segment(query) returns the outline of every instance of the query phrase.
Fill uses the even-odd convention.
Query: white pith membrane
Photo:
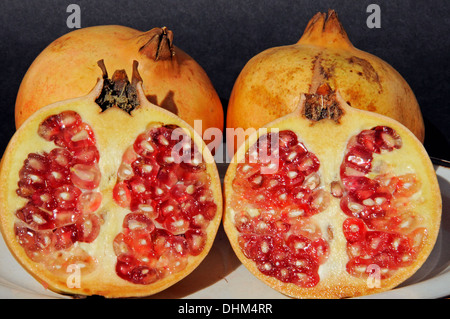
[[[402,141],[395,131],[385,125],[360,131],[349,138],[340,169],[332,182],[324,183],[320,173],[321,161],[301,141],[301,137],[289,130],[280,130],[276,143],[266,143],[267,136],[276,137],[274,133],[260,136],[257,143],[251,145],[242,162],[238,163],[232,185],[230,219],[236,230],[239,247],[245,257],[253,261],[258,271],[285,284],[293,284],[301,288],[313,288],[319,285],[322,275],[330,276],[329,270],[335,272],[340,262],[345,272],[352,277],[366,279],[376,272],[377,278],[383,280],[391,277],[399,270],[412,264],[420,252],[427,237],[427,229],[422,226],[422,217],[415,212],[415,205],[423,201],[420,183],[411,167],[393,168],[390,163],[395,162],[396,150],[402,148]],[[325,220],[329,204],[332,197],[340,200],[339,219],[343,221],[342,228],[338,229]],[[341,246],[334,243],[344,233],[344,253],[330,251],[334,247]],[[269,160],[265,157],[258,157],[258,147],[263,149],[263,154],[271,154],[267,144],[274,146],[274,156]],[[269,170],[272,165],[272,172],[261,175],[261,168]],[[334,255],[332,262],[334,266],[328,264],[330,255]],[[271,281],[273,287],[279,286]]]
[[[136,138],[135,143],[126,150],[117,174],[117,182],[112,195],[116,204],[129,211],[125,216],[121,231],[105,244],[113,246],[116,257],[116,275],[132,284],[148,285],[186,268],[190,256],[196,256],[203,252],[207,238],[206,229],[217,213],[218,208],[214,202],[210,178],[201,154],[186,132],[174,125],[166,126],[158,123],[150,126]],[[98,248],[90,249],[89,245],[101,235],[108,211],[100,208],[103,199],[101,185],[102,174],[98,164],[100,157],[93,129],[74,111],[65,111],[49,117],[40,124],[38,134],[48,142],[42,151],[29,153],[18,176],[17,195],[23,199],[24,205],[14,212],[15,216],[14,226],[16,238],[29,258],[38,264],[43,265],[54,274],[66,279],[68,266],[74,264],[81,268],[82,274],[86,275],[96,270],[99,262],[95,253]],[[173,131],[177,131],[176,139],[172,139]],[[182,148],[172,151],[181,142]]]

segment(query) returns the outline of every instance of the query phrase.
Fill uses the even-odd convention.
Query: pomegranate
[[[16,131],[5,151],[0,170],[0,225],[5,242],[19,262],[46,287],[61,293],[80,295],[100,295],[108,297],[121,297],[149,295],[162,290],[185,277],[202,261],[211,247],[221,219],[222,209],[221,185],[213,157],[198,134],[185,122],[175,115],[147,101],[142,86],[136,63],[131,84],[124,70],[118,70],[109,79],[104,64],[99,62],[104,74],[92,91],[86,96],[56,103],[38,110]]]
[[[23,79],[18,92],[15,109],[15,120],[17,128],[35,111],[46,105],[59,101],[86,95],[92,89],[92,83],[98,78],[96,62],[102,58],[111,70],[124,69],[130,74],[133,59],[140,63],[140,73],[143,80],[145,94],[150,101],[178,115],[192,126],[194,126],[194,120],[202,120],[202,126],[195,127],[200,135],[209,127],[223,129],[223,111],[221,102],[208,76],[198,63],[182,50],[173,44],[173,32],[164,27],[143,32],[123,26],[107,25],[77,29],[58,38],[42,51],[29,68]],[[217,146],[221,141],[210,138],[212,144]]]
[[[391,289],[411,276],[424,262],[433,248],[439,229],[442,207],[439,187],[433,166],[422,144],[405,126],[386,116],[350,107],[338,93],[322,87],[319,91],[324,94],[304,94],[296,111],[270,123],[256,132],[238,149],[227,171],[224,182],[225,201],[224,228],[236,254],[245,266],[256,276],[271,287],[287,295],[300,298],[336,298],[366,295]]]
[[[387,63],[374,55],[356,49],[351,43],[335,12],[331,10],[327,13],[317,13],[309,22],[300,40],[295,44],[267,49],[254,57],[246,64],[235,82],[230,98],[227,111],[227,127],[237,129],[258,128],[294,110],[299,101],[300,93],[316,93],[317,88],[326,83],[332,88],[339,91],[346,102],[353,107],[379,113],[395,119],[408,127],[422,143],[424,139],[424,125],[420,108],[412,90],[402,76]],[[227,143],[231,155],[244,140],[245,133],[231,131],[227,133]]]

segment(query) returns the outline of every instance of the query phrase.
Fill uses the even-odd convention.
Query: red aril
[[[52,290],[67,294],[119,297],[150,295],[162,290],[182,279],[197,267],[209,251],[221,220],[222,198],[219,178],[212,156],[201,139],[190,126],[173,114],[148,102],[142,90],[136,63],[131,84],[128,80],[125,72],[118,70],[109,80],[104,65],[100,62],[104,75],[89,95],[44,107],[31,116],[16,132],[5,151],[0,170],[0,225],[6,243],[20,263],[37,279]],[[198,161],[190,163],[174,160],[180,139]],[[71,285],[71,277],[78,275],[79,286]],[[73,271],[77,266],[80,272]]]
[[[391,289],[412,275],[424,262],[434,246],[440,225],[441,201],[436,175],[430,160],[419,140],[400,123],[381,115],[349,107],[337,93],[324,86],[319,94],[304,94],[296,111],[268,124],[249,137],[236,153],[229,167],[224,181],[225,201],[224,227],[234,250],[241,261],[256,277],[280,292],[297,298],[336,298],[357,296],[379,292]],[[373,287],[373,279],[378,279],[381,285]]]

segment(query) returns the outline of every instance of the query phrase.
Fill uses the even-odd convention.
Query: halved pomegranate
[[[224,228],[239,259],[257,277],[273,288],[287,295],[300,298],[335,298],[365,295],[391,289],[412,275],[423,263],[433,248],[439,230],[441,211],[441,197],[436,175],[429,157],[419,140],[403,125],[385,116],[352,108],[346,104],[339,94],[325,86],[320,89],[324,94],[302,94],[300,105],[295,112],[272,122],[254,134],[240,147],[228,169],[224,182],[225,202]]]
[[[180,280],[196,268],[209,251],[221,220],[222,207],[221,186],[214,160],[200,137],[189,125],[173,114],[148,102],[145,97],[135,62],[132,83],[128,81],[125,71],[116,71],[109,80],[104,64],[100,63],[104,75],[89,95],[49,105],[36,112],[19,128],[9,143],[1,163],[0,178],[0,225],[6,243],[19,262],[42,284],[57,292],[80,295],[101,295],[109,297],[143,296],[158,292]]]

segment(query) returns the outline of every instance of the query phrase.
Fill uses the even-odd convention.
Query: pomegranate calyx
[[[340,117],[343,115],[344,111],[336,97],[336,92],[332,92],[327,94],[304,94],[305,98],[303,107],[302,114],[308,119],[315,122],[325,119],[330,119],[339,122]]]
[[[95,101],[101,108],[104,111],[109,108],[115,106],[130,114],[132,110],[139,106],[140,102],[137,94],[136,85],[140,78],[139,73],[137,73],[137,65],[136,60],[133,66],[133,79],[131,84],[125,70],[116,70],[110,80],[103,60],[97,62],[103,73],[103,87],[101,93]]]
[[[138,51],[155,61],[171,59],[175,54],[173,43],[173,32],[165,27],[160,28],[154,28],[147,32],[146,35],[149,39]]]
[[[329,9],[328,13],[317,12],[308,23],[303,35],[297,43],[319,45],[326,45],[332,43],[335,45],[347,46],[353,46],[348,37],[346,32],[338,18],[338,14],[333,10]]]

